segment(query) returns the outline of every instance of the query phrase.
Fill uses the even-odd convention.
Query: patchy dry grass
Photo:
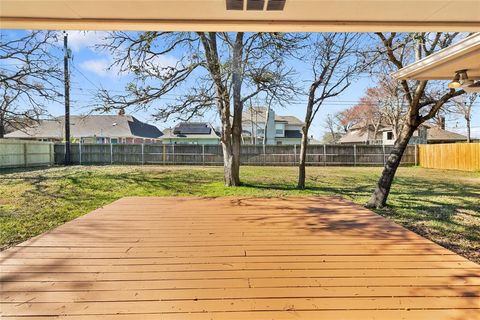
[[[95,166],[75,166],[69,168],[59,167],[41,170],[0,172],[0,241],[2,248],[18,243],[120,198],[126,196],[184,196],[188,195],[211,196],[246,196],[265,197],[311,195],[340,195],[362,205],[367,201],[382,168],[365,168],[313,167],[307,168],[308,178],[306,190],[295,190],[297,169],[293,167],[242,167],[243,186],[236,188],[225,188],[222,183],[222,168],[213,167]],[[474,173],[416,168],[400,168],[390,198],[389,207],[376,212],[476,262],[480,262],[480,173]]]

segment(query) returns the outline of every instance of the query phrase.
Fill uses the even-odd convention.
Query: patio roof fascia
[[[480,57],[480,33],[476,33],[452,45],[431,55],[413,63],[391,74],[393,78],[400,80],[451,80],[454,76],[454,74],[444,77],[428,78],[422,77],[422,74],[428,71],[450,62],[456,59],[461,59],[473,54],[478,54]],[[470,77],[472,79],[479,80],[480,76]]]
[[[134,19],[95,19],[81,18],[77,19],[61,18],[2,17],[0,17],[0,29],[35,29],[58,30],[92,30],[99,31],[104,30],[109,31],[113,30],[134,31],[155,31],[159,30],[172,31],[200,31],[237,32],[241,31],[248,32],[388,32],[392,31],[401,32],[465,32],[480,31],[480,22],[473,21],[457,22],[400,21],[317,21],[295,20],[178,20]]]
[[[455,22],[402,21],[335,21],[281,20],[199,20],[151,19],[103,19],[81,18],[43,18],[21,17],[0,17],[0,29],[35,29],[58,30],[92,30],[99,31],[104,30],[109,31],[113,30],[132,31],[191,31],[244,32],[394,32],[465,32],[480,31],[480,23],[475,21]]]

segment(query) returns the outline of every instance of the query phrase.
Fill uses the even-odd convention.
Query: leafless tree
[[[367,92],[367,101],[376,107],[376,116],[383,125],[389,125],[392,129],[394,139],[396,140],[401,131],[406,112],[406,104],[405,97],[402,90],[395,81],[392,80],[390,76],[385,76],[385,74],[390,74],[391,70],[386,69],[378,79],[378,85]]]
[[[467,135],[467,143],[471,143],[471,124],[472,110],[475,103],[479,96],[479,93],[470,93],[472,94],[467,94],[452,100],[453,104],[450,110],[454,113],[459,115],[463,117],[466,123]]]
[[[299,165],[299,173],[297,187],[301,189],[305,188],[306,170],[306,161],[309,129],[318,111],[325,101],[331,98],[339,95],[349,87],[353,78],[359,72],[358,54],[359,34],[337,33],[324,33],[317,36],[308,48],[311,67],[312,78],[308,89],[306,111],[302,131],[302,135]]]
[[[171,116],[186,120],[194,116],[201,115],[207,110],[216,108],[221,122],[221,141],[224,159],[224,181],[226,186],[236,186],[240,184],[240,151],[242,128],[242,113],[244,104],[255,97],[262,96],[266,99],[272,99],[281,106],[295,94],[295,84],[292,78],[293,71],[285,67],[283,60],[289,52],[295,50],[301,38],[295,35],[274,33],[242,33],[194,32],[190,33],[156,32],[129,33],[123,32],[115,32],[110,34],[100,48],[109,50],[114,56],[114,67],[119,68],[120,72],[132,72],[135,79],[127,86],[126,94],[113,96],[106,90],[100,91],[100,99],[104,101],[103,110],[133,106],[147,109],[155,104],[157,118],[165,119]],[[159,65],[159,57],[174,52],[183,54],[175,65],[165,66]],[[170,93],[181,95],[173,102],[163,104],[161,98]]]
[[[323,141],[327,143],[332,143],[334,144],[338,142],[342,135],[340,132],[341,130],[341,126],[338,121],[338,117],[334,115],[330,114],[328,114],[324,123],[324,126],[327,130],[323,137]]]
[[[19,129],[28,124],[38,120],[39,116],[46,113],[46,108],[49,103],[58,100],[60,93],[58,89],[62,75],[58,60],[55,55],[55,46],[56,36],[55,32],[31,31],[19,37],[14,38],[3,33],[0,34],[0,134],[0,138],[4,137],[7,126],[12,128]]]
[[[442,107],[451,99],[464,93],[463,90],[456,91],[451,89],[441,91],[432,89],[431,83],[426,80],[414,81],[400,80],[399,84],[406,102],[407,110],[401,131],[387,160],[383,171],[375,190],[366,206],[379,208],[385,206],[396,171],[400,163],[403,154],[413,134],[421,124],[433,118]],[[376,32],[376,37],[381,41],[378,51],[380,58],[389,63],[394,70],[398,70],[414,61],[430,55],[437,51],[450,45],[458,35],[457,33],[419,33],[409,34],[392,32],[387,34]]]

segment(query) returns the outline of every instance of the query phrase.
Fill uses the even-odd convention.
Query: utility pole
[[[69,58],[68,41],[68,35],[65,30],[64,33],[64,87],[65,109],[65,153],[65,165],[70,165],[71,163],[70,125],[70,92],[69,71],[69,67],[68,62]]]

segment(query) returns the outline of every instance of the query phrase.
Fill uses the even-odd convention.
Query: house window
[[[265,131],[263,130],[265,129],[257,129],[257,135],[263,135]]]
[[[276,123],[275,126],[275,136],[278,137],[284,137],[285,124],[283,123]]]
[[[393,140],[393,132],[387,132],[387,140]]]
[[[282,141],[276,141],[277,146],[278,145],[282,145]]]

